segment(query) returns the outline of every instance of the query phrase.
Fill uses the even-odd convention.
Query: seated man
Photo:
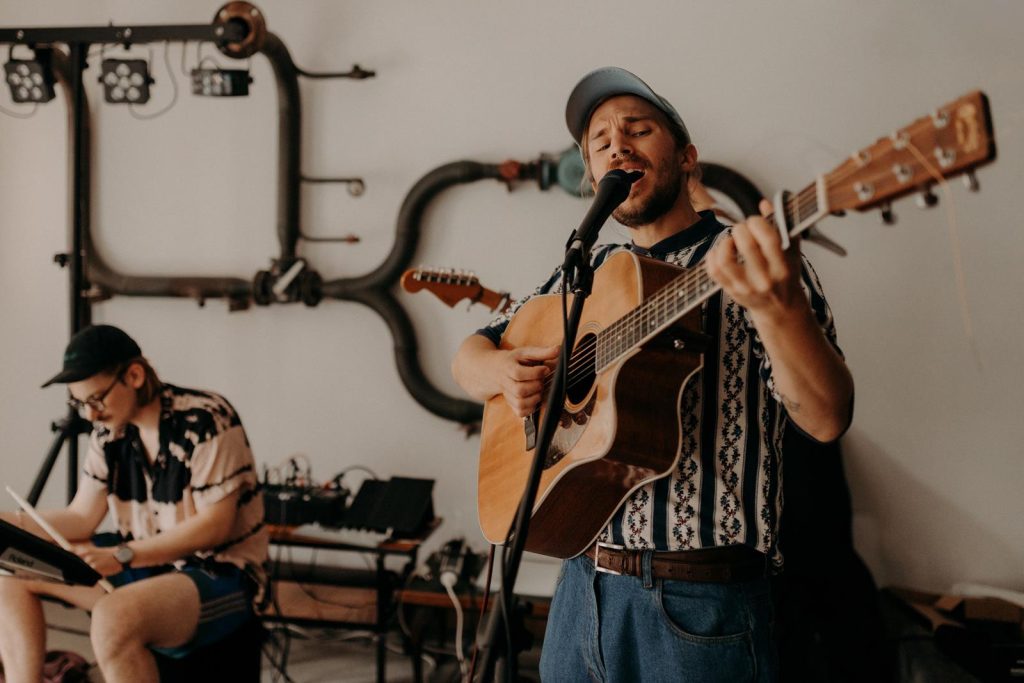
[[[158,675],[151,648],[176,658],[223,638],[252,617],[253,602],[262,599],[266,581],[263,569],[268,544],[253,457],[239,416],[221,395],[162,384],[134,340],[116,326],[100,325],[84,328],[67,344],[62,371],[45,384],[67,383],[70,404],[94,424],[79,490],[66,509],[42,512],[43,517],[75,545],[75,552],[117,588],[107,595],[99,586],[81,587],[0,576],[0,651],[7,682],[39,681],[45,649],[45,627],[39,596],[52,596],[92,612],[91,642],[107,683],[157,681]],[[116,525],[117,540],[111,545],[97,546],[91,539],[109,509]],[[4,520],[44,537],[44,531],[24,514],[2,514]]]

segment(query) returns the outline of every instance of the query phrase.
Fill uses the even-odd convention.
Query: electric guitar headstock
[[[415,293],[425,289],[431,292],[447,305],[453,307],[462,300],[467,299],[472,303],[482,303],[494,311],[499,309],[503,311],[507,308],[510,302],[509,294],[505,292],[497,292],[483,287],[474,272],[447,268],[433,268],[422,267],[405,271],[399,281],[406,292]]]

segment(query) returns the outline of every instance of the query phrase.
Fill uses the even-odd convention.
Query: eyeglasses
[[[116,384],[123,380],[124,369],[120,369],[116,374],[113,382],[105,389],[97,395],[91,396],[83,401],[73,397],[69,397],[67,401],[68,406],[76,411],[81,412],[87,407],[91,408],[98,413],[102,413],[105,409],[105,400]]]

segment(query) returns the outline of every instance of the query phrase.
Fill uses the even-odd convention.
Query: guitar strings
[[[672,298],[666,294],[692,288],[696,285],[707,284],[712,285],[706,292],[696,294],[695,303],[710,297],[721,288],[713,284],[702,265],[693,268],[687,273],[672,281],[664,288],[644,302],[640,306],[607,327],[585,343],[575,349],[570,359],[570,364],[567,374],[567,389],[575,386],[597,372],[596,362],[597,348],[603,339],[613,330],[633,324],[635,328],[638,322],[643,323],[648,313],[659,307],[664,307]],[[969,336],[973,343],[973,335],[970,330],[968,317],[966,321]],[[682,298],[687,303],[694,295],[689,293]],[[550,377],[543,382],[546,390],[550,385]],[[629,342],[628,347],[634,346],[636,342]],[[682,311],[676,310],[671,315],[678,314]],[[622,353],[621,348],[615,355]],[[765,218],[771,218],[771,213]]]
[[[590,358],[582,355],[591,351],[612,333],[637,322],[637,318],[643,319],[651,317],[647,314],[657,308],[668,309],[668,305],[674,300],[678,303],[680,290],[687,292],[682,298],[684,307],[696,302],[695,298],[708,292],[693,292],[697,285],[713,284],[702,263],[687,270],[637,307],[598,333],[590,340],[575,349],[572,360],[579,360],[569,367],[574,370],[578,368],[581,362],[587,362]],[[678,314],[682,310],[677,308],[669,313],[669,317]]]
[[[695,304],[708,298],[721,289],[707,274],[703,264],[698,264],[672,281],[632,311],[617,320],[585,342],[574,349],[567,372],[567,389],[577,385],[597,373],[596,362],[597,348],[601,341],[621,328],[631,326],[635,328],[649,319],[649,313],[658,309],[667,309],[673,298],[678,301],[680,292],[687,292],[682,295],[683,309],[675,309],[666,317],[670,318],[683,312]],[[551,376],[547,376],[542,387],[546,390],[551,385]],[[629,348],[635,345],[631,335],[626,339]],[[688,291],[698,289],[702,284],[708,288],[702,292]],[[623,349],[617,349],[615,356],[620,355]],[[654,330],[649,330],[644,336],[648,335]],[[655,326],[660,328],[664,322]]]
[[[577,385],[597,371],[596,364],[597,348],[608,335],[625,327],[636,326],[649,320],[649,313],[659,308],[665,308],[671,299],[670,295],[712,283],[701,263],[671,282],[635,309],[614,322],[585,343],[573,350],[567,372],[567,388]],[[812,184],[786,199],[784,208],[796,217],[798,225],[802,214],[812,215],[819,210],[816,184]],[[834,183],[855,173],[860,169],[851,167],[825,176],[826,182]],[[702,293],[706,299],[721,288],[713,286],[704,292],[687,293],[682,296],[684,304],[693,298],[700,299]],[[544,382],[544,389],[549,388],[551,380],[550,375]],[[774,218],[775,212],[771,212],[764,218],[769,221]],[[616,357],[623,350],[617,349]],[[674,310],[672,314],[679,314],[679,310]]]
[[[978,370],[984,370],[981,356],[974,333],[967,295],[965,272],[963,265],[961,246],[953,194],[946,179],[912,143],[908,143],[908,147],[926,170],[935,180],[943,192],[946,201],[947,211],[947,219],[956,285],[964,330]]]
[[[597,372],[596,363],[597,348],[603,339],[607,339],[609,335],[623,327],[636,326],[649,320],[649,313],[660,308],[665,309],[674,297],[678,301],[681,290],[686,293],[682,295],[684,310],[673,310],[668,317],[678,315],[692,304],[708,298],[720,289],[708,276],[702,263],[678,277],[635,309],[611,324],[592,338],[574,349],[567,372],[567,389],[575,386]],[[799,213],[800,209],[793,209],[794,205],[806,209],[816,205],[816,188],[812,185],[797,194],[796,199],[790,198],[787,202],[788,208]],[[691,292],[687,290],[698,289],[700,285],[711,285],[705,292]],[[550,386],[551,379],[550,375],[544,382],[544,390]],[[615,356],[620,355],[623,349],[617,349]],[[770,220],[774,215],[770,213],[765,218]],[[634,346],[635,342],[629,341],[628,347]],[[655,327],[662,327],[663,322]]]
[[[594,335],[592,339],[574,349],[567,372],[567,386],[572,387],[596,372],[596,357],[599,346],[611,334],[620,332],[621,328],[636,327],[649,321],[649,314],[667,306],[671,298],[669,294],[697,288],[701,285],[712,284],[702,295],[697,291],[694,303],[713,295],[719,288],[710,282],[701,264],[680,276],[636,308]],[[965,280],[956,225],[955,209],[946,181],[913,144],[908,140],[907,147],[921,165],[939,184],[950,203],[949,222],[960,305],[966,333],[980,365],[967,302]],[[795,218],[798,226],[804,214],[813,215],[819,211],[817,182],[786,198],[783,208]],[[852,154],[849,159],[831,172],[824,175],[825,185],[834,185],[858,173],[864,173]],[[868,171],[865,180],[884,179],[886,171],[875,163],[875,172]],[[684,308],[695,294],[683,294]],[[893,142],[887,141],[891,148],[884,149],[885,155],[892,152]],[[776,213],[771,211],[764,219],[771,221]],[[615,356],[623,351],[616,347]],[[545,389],[550,383],[550,378],[545,381]],[[674,309],[672,316],[682,312]],[[630,348],[636,343],[629,342]]]
[[[647,300],[639,307],[610,325],[585,343],[574,349],[567,374],[567,389],[575,386],[597,372],[596,359],[597,347],[601,339],[601,335],[606,335],[612,330],[634,321],[637,317],[641,317],[653,308],[669,303],[671,298],[665,290],[677,291],[701,283],[713,285],[710,289],[704,292],[691,302],[684,305],[684,308],[709,297],[720,288],[712,282],[701,264],[689,270]],[[552,379],[550,374],[544,381],[544,390],[550,386]],[[687,296],[684,300],[689,302],[692,296]],[[680,311],[674,311],[674,315]]]
[[[698,292],[693,302],[689,303],[691,295],[683,295],[684,311],[675,310],[672,315],[680,315],[722,288],[710,281],[701,263],[690,271],[678,277],[635,309],[596,334],[593,338],[573,351],[568,372],[567,388],[571,388],[597,371],[596,358],[599,345],[614,330],[644,322],[648,313],[669,303],[670,297],[666,293],[693,288],[703,284],[711,286],[702,294]],[[957,287],[965,331],[979,370],[983,369],[980,355],[973,332],[966,292],[965,278],[953,196],[945,179],[908,138],[907,148],[941,188],[949,204],[947,214]],[[885,179],[887,172],[876,163],[866,173],[853,154],[849,159],[831,172],[823,175],[826,187],[835,185],[859,173],[865,176],[865,182],[874,184]],[[784,208],[795,217],[797,226],[801,223],[801,216],[810,209],[809,216],[819,212],[817,186],[815,182],[784,201]],[[887,141],[890,147],[881,149],[883,158],[895,151],[892,141]],[[774,216],[774,211],[764,217],[771,222]],[[550,384],[550,377],[545,380],[544,389]],[[914,134],[908,129],[909,138]],[[615,352],[621,354],[621,348]]]
[[[701,264],[678,277],[635,309],[610,325],[585,343],[577,347],[570,358],[569,377],[572,381],[566,383],[570,387],[586,378],[592,372],[596,373],[596,366],[591,371],[591,365],[595,365],[596,348],[612,331],[638,322],[642,323],[648,319],[648,313],[658,308],[665,308],[674,295],[681,290],[695,289],[695,285],[707,284],[711,282]],[[788,208],[799,215],[800,209],[793,209],[793,205],[806,209],[816,204],[816,190],[814,186],[810,186],[797,195],[795,202],[792,198],[787,201]],[[694,298],[694,294],[688,293],[682,297],[685,304]],[[774,215],[770,213],[766,218],[771,219]],[[703,292],[709,296],[714,293]],[[676,309],[673,314],[681,312]],[[550,383],[546,381],[545,388]],[[700,297],[698,292],[695,297]]]

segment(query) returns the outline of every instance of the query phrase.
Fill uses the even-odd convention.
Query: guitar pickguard
[[[563,410],[559,423],[546,456],[543,467],[547,469],[555,465],[567,454],[572,450],[586,429],[596,403],[596,392],[594,392],[584,406],[575,412]]]

